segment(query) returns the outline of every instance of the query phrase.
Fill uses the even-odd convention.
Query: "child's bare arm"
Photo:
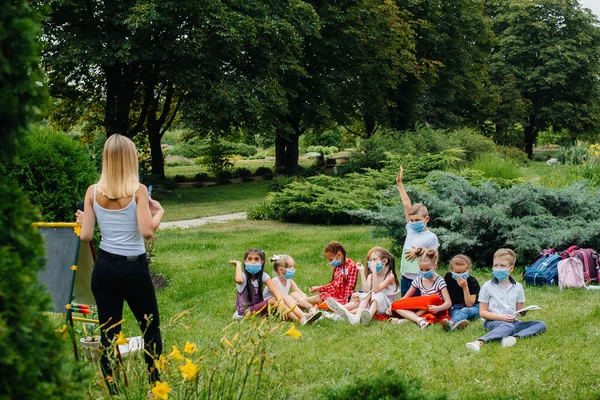
[[[484,303],[480,302],[480,317],[489,320],[495,320],[502,321],[511,322],[515,319],[513,315],[505,314],[499,314],[491,312],[488,309],[488,303]]]
[[[400,166],[400,171],[396,179],[397,184],[399,193],[403,204],[405,215],[406,221],[409,222],[409,215],[408,213],[412,205],[411,201],[404,187],[403,182],[403,168],[404,167]]]
[[[443,288],[442,291],[442,298],[444,299],[444,303],[442,305],[438,306],[429,306],[429,311],[433,313],[437,313],[441,311],[446,310],[452,307],[452,302],[447,288]]]
[[[524,311],[519,313],[519,309],[520,310],[525,307],[523,302],[518,302],[517,304],[516,302],[516,307],[517,315],[520,316],[524,316],[526,315],[528,311]]]
[[[242,265],[240,261],[236,260],[231,260],[228,262],[236,266],[235,281],[235,282],[239,284],[243,284],[244,283],[244,279],[245,277],[242,269]]]
[[[468,283],[467,279],[463,279],[462,277],[458,276],[457,278],[457,282],[459,286],[463,289],[463,292],[465,303],[468,307],[473,307],[477,298],[476,294],[471,295],[468,285]]]

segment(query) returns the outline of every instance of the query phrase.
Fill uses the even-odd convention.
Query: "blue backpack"
[[[558,265],[559,261],[563,260],[563,256],[556,254],[552,254],[548,252],[535,260],[532,264],[526,267],[523,277],[526,284],[535,286],[556,285],[558,284]]]

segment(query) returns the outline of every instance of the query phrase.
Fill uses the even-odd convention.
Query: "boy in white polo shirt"
[[[407,224],[406,227],[407,233],[403,248],[404,255],[401,259],[401,296],[404,296],[411,286],[412,280],[419,276],[419,269],[417,261],[417,254],[422,250],[432,249],[437,250],[439,246],[438,238],[434,233],[427,229],[427,224],[429,220],[428,210],[425,205],[418,203],[413,205],[403,185],[403,169],[401,165],[400,171],[396,179],[398,188],[403,205]],[[419,296],[420,292],[417,290],[413,296]]]
[[[518,338],[532,336],[542,332],[546,329],[545,323],[541,321],[520,322],[515,315],[524,316],[528,311],[517,312],[524,307],[525,297],[522,285],[514,280],[510,275],[514,268],[516,257],[514,251],[507,249],[500,249],[494,254],[493,279],[484,283],[479,293],[480,315],[484,322],[484,328],[490,332],[477,340],[466,344],[468,350],[479,351],[482,344],[495,340],[501,340],[502,347],[509,347],[515,345]]]

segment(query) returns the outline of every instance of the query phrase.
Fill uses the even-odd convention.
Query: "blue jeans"
[[[479,302],[473,306],[469,307],[458,304],[454,305],[450,310],[450,314],[452,322],[456,323],[462,320],[470,320],[479,317],[479,313],[480,309]]]
[[[542,332],[546,329],[545,323],[541,321],[532,321],[522,322],[518,320],[511,322],[491,320],[486,320],[483,327],[490,332],[486,335],[478,339],[486,343],[495,340],[500,340],[506,337],[511,336],[522,338],[535,335]]]
[[[412,283],[412,280],[403,276],[402,275],[400,283],[401,289],[401,297],[403,297],[410,288]],[[419,290],[417,289],[413,296],[413,297],[420,296],[421,294]]]

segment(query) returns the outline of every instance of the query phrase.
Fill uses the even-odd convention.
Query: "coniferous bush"
[[[58,222],[73,221],[77,202],[84,199],[88,186],[94,183],[98,177],[94,162],[90,159],[85,147],[71,137],[50,128],[32,128],[32,133],[27,135],[21,154],[9,168],[9,175],[16,180],[31,202],[38,207],[45,221]]]
[[[561,189],[552,189],[530,183],[516,185],[505,188],[489,181],[476,187],[464,178],[445,172],[435,171],[428,176],[426,184],[420,187],[412,186],[407,189],[413,202],[422,202],[428,207],[430,218],[429,228],[438,236],[443,261],[459,253],[468,254],[478,265],[490,265],[494,251],[503,247],[509,247],[517,252],[520,264],[526,264],[540,249],[553,247],[561,250],[571,245],[600,249],[600,204],[597,200],[600,190],[588,188],[581,182]],[[396,246],[401,247],[405,238],[405,222],[402,204],[391,207],[382,206],[377,211],[363,210],[351,213],[358,218],[365,219],[374,224],[376,234],[393,237]]]
[[[3,2],[3,11],[0,15],[0,47],[5,68],[0,69],[0,127],[1,142],[0,151],[0,245],[0,332],[0,399],[81,399],[80,387],[85,387],[85,378],[78,365],[65,362],[68,355],[65,344],[54,330],[59,327],[50,322],[44,311],[51,309],[51,300],[46,291],[41,289],[37,274],[44,264],[42,237],[30,226],[38,217],[18,186],[8,176],[8,170],[21,143],[33,115],[33,110],[42,103],[43,91],[38,83],[43,81],[39,67],[40,58],[37,46],[39,38],[39,17],[25,0]]]

